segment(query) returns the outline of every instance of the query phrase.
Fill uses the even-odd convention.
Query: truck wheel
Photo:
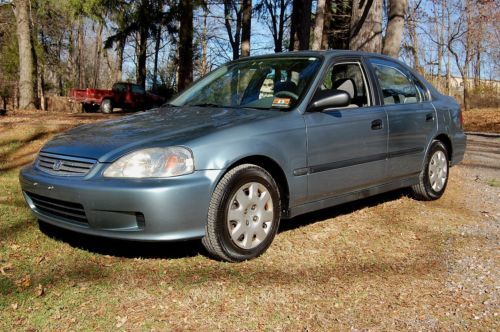
[[[100,106],[100,111],[103,113],[107,114],[112,113],[113,109],[111,101],[112,100],[106,99],[104,100],[103,100]]]

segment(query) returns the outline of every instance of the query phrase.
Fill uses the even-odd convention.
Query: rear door
[[[343,90],[352,95],[353,102],[349,107],[326,109],[320,112],[306,112],[304,116],[306,124],[308,149],[308,192],[311,201],[318,200],[376,185],[384,181],[386,174],[386,162],[388,131],[386,113],[382,107],[375,105],[374,95],[375,91],[369,81],[366,69],[360,58],[347,58],[334,61],[326,73],[322,83],[317,89],[332,89]],[[354,88],[345,88],[353,84]],[[346,81],[351,81],[346,86]]]
[[[427,146],[434,134],[437,127],[435,110],[430,100],[429,95],[423,84],[418,81],[412,73],[402,66],[395,62],[378,58],[371,58],[369,62],[375,75],[383,104],[388,116],[389,126],[388,165],[388,174],[391,179],[403,178],[420,173]]]

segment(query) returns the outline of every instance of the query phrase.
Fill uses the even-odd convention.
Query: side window
[[[419,101],[425,101],[429,100],[429,96],[427,90],[427,89],[417,78],[412,75],[413,81],[415,83],[418,93],[420,97]]]
[[[382,90],[385,105],[415,103],[421,101],[421,96],[413,81],[400,70],[394,67],[388,65],[372,62],[377,79]]]
[[[132,85],[131,88],[132,92],[138,94],[144,94],[145,92],[145,91],[141,86],[137,85]]]
[[[325,90],[341,90],[347,92],[351,97],[351,103],[350,107],[361,107],[370,106],[370,99],[367,90],[367,85],[365,77],[360,64],[356,62],[350,62],[348,63],[337,63],[330,67],[327,72],[320,89]]]

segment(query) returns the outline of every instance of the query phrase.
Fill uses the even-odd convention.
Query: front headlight
[[[163,178],[177,176],[192,173],[194,170],[194,162],[192,152],[188,149],[181,147],[169,147],[165,148],[150,148],[136,151],[122,157],[110,165],[103,174],[105,177],[120,178]]]

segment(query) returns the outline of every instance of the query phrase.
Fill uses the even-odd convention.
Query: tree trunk
[[[389,6],[388,21],[387,25],[386,32],[383,42],[383,53],[390,56],[395,58],[398,57],[401,45],[402,38],[404,27],[404,20],[407,8],[407,0],[389,0]]]
[[[350,34],[350,42],[349,46],[351,50],[357,50],[369,52],[380,53],[382,49],[382,0],[354,0],[353,3]]]
[[[193,3],[189,0],[180,0],[180,11],[182,15],[180,19],[179,42],[179,67],[178,88],[178,92],[183,91],[186,87],[190,85],[193,79]]]
[[[80,17],[79,22],[77,40],[77,72],[78,88],[83,88],[84,82],[84,74],[82,68],[83,58],[84,38],[84,30],[83,21]]]
[[[419,48],[419,42],[416,30],[416,23],[413,18],[412,19],[408,21],[408,31],[412,45],[411,46],[411,51],[413,58],[413,66],[418,73],[423,74],[423,71],[420,65]]]
[[[273,38],[274,46],[274,53],[281,53],[283,50],[283,44],[284,28],[286,19],[285,15],[286,9],[286,5],[285,0],[278,0],[274,1],[270,0],[264,0],[263,2],[271,22],[268,26],[271,32]]]
[[[153,81],[152,89],[155,93],[157,90],[157,84],[158,68],[159,50],[160,52],[161,40],[162,29],[161,25],[158,25],[157,27],[155,44],[154,57],[153,79]]]
[[[203,14],[203,26],[201,40],[201,59],[200,72],[200,76],[204,76],[209,72],[208,65],[208,29],[207,20],[209,13],[208,4],[205,4]]]
[[[250,55],[250,47],[251,29],[252,7],[252,0],[243,0],[242,7],[242,21],[241,44],[241,57],[246,57]]]
[[[146,72],[147,49],[147,42],[148,32],[147,27],[140,27],[139,36],[137,54],[138,65],[137,66],[137,84],[144,88],[145,88],[147,70]]]
[[[24,109],[35,108],[34,79],[33,75],[34,69],[30,25],[29,4],[29,0],[17,0],[14,4],[14,12],[16,17],[17,33],[19,52],[19,108]]]
[[[332,0],[326,0],[325,5],[324,24],[323,28],[322,35],[321,49],[329,49],[329,41],[331,32],[332,10]]]
[[[239,59],[241,36],[242,14],[242,10],[238,9],[235,0],[224,0],[224,9],[225,25],[228,35],[229,41],[232,49],[233,57],[232,55],[233,60]],[[234,10],[236,14],[236,24],[235,31],[233,37],[232,26],[231,24],[233,19],[232,16],[232,11]]]
[[[447,71],[446,76],[447,83],[446,81],[447,87],[447,94],[451,96],[451,53],[449,49],[447,47],[447,59],[446,69]],[[452,30],[451,23],[451,15],[449,10],[447,10],[447,37],[449,40],[451,33],[451,28]],[[445,0],[443,0],[444,3]]]
[[[313,36],[312,50],[320,50],[322,45],[323,36],[323,32],[325,17],[325,8],[326,0],[318,0],[316,14]]]
[[[101,60],[102,48],[103,41],[102,41],[103,23],[98,23],[96,34],[95,42],[94,63],[93,87],[97,88],[99,87],[100,69]]]
[[[117,43],[116,51],[117,53],[116,71],[116,75],[115,79],[116,81],[120,81],[122,80],[123,70],[123,63],[124,51],[126,40],[125,38],[120,38]]]
[[[290,42],[289,49],[290,51],[305,50],[309,49],[310,36],[311,22],[311,18],[312,0],[293,0],[290,33]]]

